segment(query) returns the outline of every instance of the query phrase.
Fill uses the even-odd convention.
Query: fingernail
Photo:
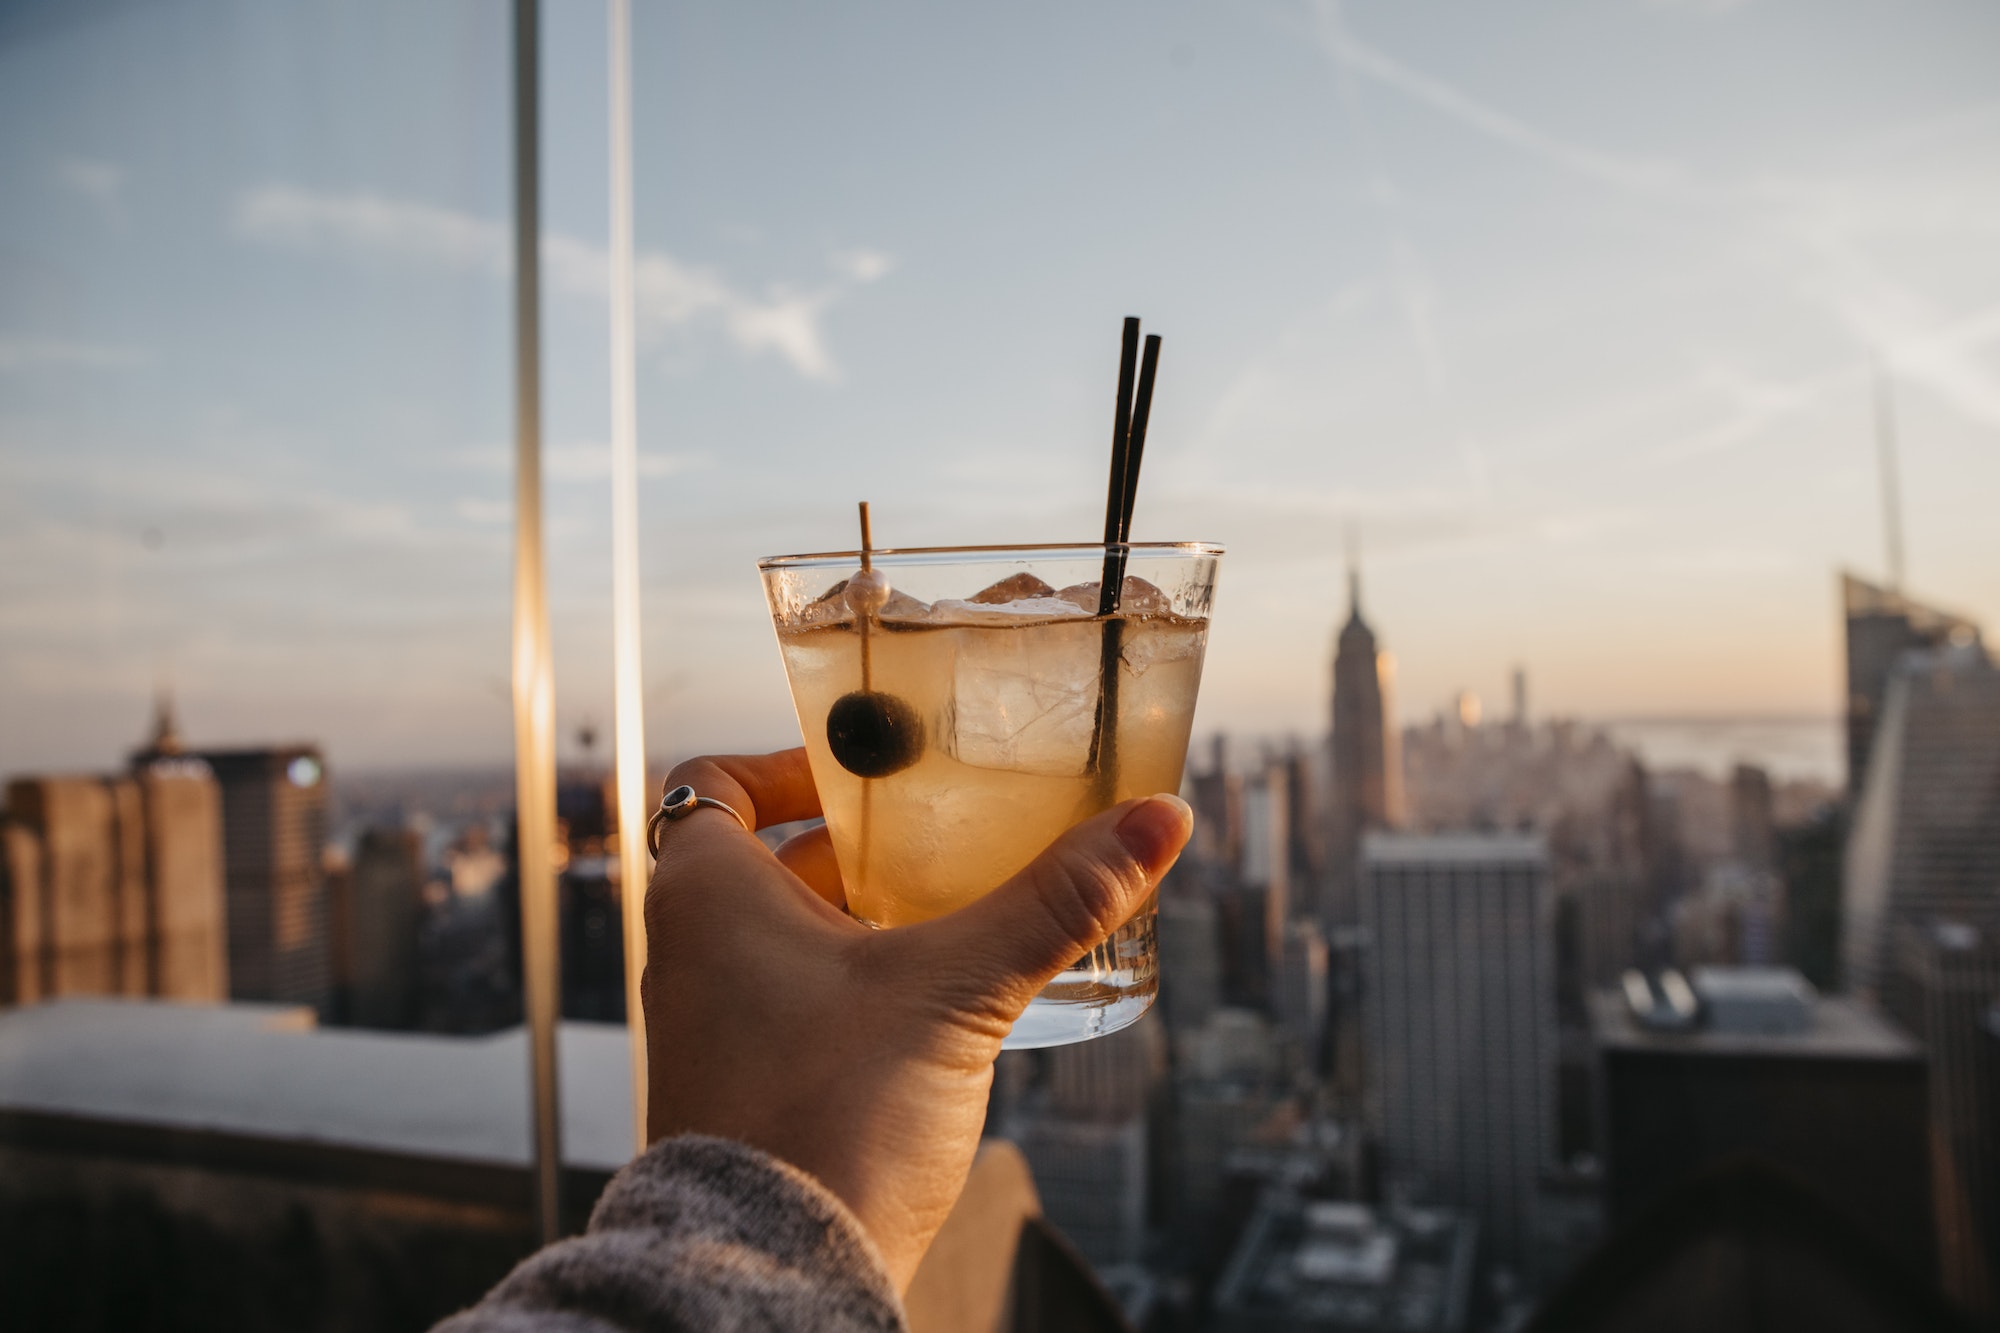
[[[1192,826],[1192,809],[1176,795],[1163,793],[1148,798],[1126,814],[1116,828],[1116,834],[1136,859],[1154,875],[1162,872],[1185,843]]]

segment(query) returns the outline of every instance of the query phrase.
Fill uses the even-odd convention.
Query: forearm
[[[899,1301],[873,1243],[841,1202],[809,1175],[731,1140],[684,1136],[661,1141],[616,1176],[597,1205],[586,1235],[548,1247],[527,1259],[478,1305],[441,1324],[435,1333],[632,1333],[642,1330],[827,1330],[831,1333],[900,1333],[905,1327]]]

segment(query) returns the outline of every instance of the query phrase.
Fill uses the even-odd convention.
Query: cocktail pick
[[[874,619],[888,601],[892,591],[888,579],[872,564],[873,544],[868,501],[859,504],[862,570],[848,580],[843,596],[855,617],[860,639],[862,688],[839,697],[827,714],[827,740],[833,756],[846,770],[864,778],[886,777],[914,765],[921,755],[925,739],[924,722],[914,707],[901,697],[873,689],[871,641]]]

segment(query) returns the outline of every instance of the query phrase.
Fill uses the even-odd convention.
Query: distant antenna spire
[[[1358,524],[1349,524],[1346,535],[1348,576],[1351,614],[1358,615],[1360,610],[1360,537]]]
[[[1888,587],[1893,592],[1901,593],[1904,577],[1904,545],[1901,513],[1893,383],[1879,354],[1874,361],[1875,418],[1883,505]]]
[[[156,687],[155,698],[155,715],[151,747],[152,753],[159,756],[176,755],[182,753],[184,746],[178,726],[170,687],[163,682]]]

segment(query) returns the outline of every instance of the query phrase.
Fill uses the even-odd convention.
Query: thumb
[[[1148,899],[1189,838],[1193,823],[1190,807],[1175,795],[1162,794],[1118,805],[1068,830],[1022,871],[981,899],[945,917],[890,933],[935,959],[954,959],[945,982],[961,1005],[995,1010],[1010,1023],[1045,984],[1116,930]]]

